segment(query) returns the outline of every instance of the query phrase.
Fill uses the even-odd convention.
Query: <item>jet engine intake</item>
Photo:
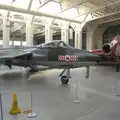
[[[111,53],[111,48],[112,48],[110,44],[108,43],[107,43],[102,46],[102,50],[103,54],[108,55],[112,54]]]

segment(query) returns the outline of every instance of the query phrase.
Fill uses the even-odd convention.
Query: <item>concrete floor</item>
[[[21,113],[22,114],[11,116],[13,115],[8,114],[10,107],[11,109],[12,97],[12,92],[17,92],[19,108],[20,107],[23,113],[24,109],[25,110],[30,108],[30,95],[32,91],[32,97],[33,99],[32,104],[33,112],[37,113],[37,114],[36,118],[30,120],[120,120],[120,98],[118,95],[117,97],[112,95],[113,91],[112,92],[112,87],[116,80],[120,78],[120,73],[116,73],[114,68],[110,67],[104,67],[98,66],[100,67],[91,67],[90,77],[87,81],[85,78],[85,68],[83,68],[71,70],[71,74],[72,78],[68,85],[61,85],[61,83],[58,77],[60,70],[55,70],[40,72],[35,75],[32,75],[27,81],[24,72],[25,71],[21,68],[16,68],[16,67],[11,71],[6,67],[0,67],[0,91],[2,92],[3,110],[3,114],[4,120],[26,120],[31,119]],[[76,104],[72,101],[75,100],[76,80],[78,80],[79,84],[79,97],[80,103]],[[118,82],[118,88],[120,86]],[[117,90],[120,92],[120,89]]]

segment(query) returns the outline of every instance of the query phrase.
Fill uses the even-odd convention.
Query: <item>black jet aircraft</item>
[[[64,69],[60,75],[61,79],[61,81],[63,84],[67,84],[69,82],[70,74],[70,68],[87,67],[97,64],[97,60],[98,61],[101,59],[100,56],[94,54],[88,51],[81,49],[74,48],[68,45],[62,41],[60,40],[54,40],[54,41],[47,43],[41,44],[33,47],[17,48],[12,49],[10,48],[4,49],[0,49],[0,58],[1,64],[7,65],[11,70],[13,65],[16,66],[28,67],[30,68],[29,73],[34,73],[42,70],[53,69]],[[67,71],[67,75],[63,75],[65,71]]]

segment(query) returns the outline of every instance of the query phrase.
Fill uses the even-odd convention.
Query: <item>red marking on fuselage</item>
[[[74,55],[59,55],[58,58],[59,61],[78,61],[78,56]]]

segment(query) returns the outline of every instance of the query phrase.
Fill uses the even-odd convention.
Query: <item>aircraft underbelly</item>
[[[67,68],[70,67],[68,68],[82,67],[91,65],[95,65],[97,63],[95,62],[59,62],[51,61],[47,62],[49,61],[43,61],[45,62],[40,62],[39,65],[50,66],[48,67],[55,68]]]
[[[40,61],[30,60],[13,60],[13,65],[22,66],[34,66],[38,65],[39,67],[39,65],[44,66],[48,66],[50,68],[59,68],[57,69],[62,68],[67,68],[70,67],[68,68],[82,67],[91,65],[95,65],[97,63],[94,61],[84,61],[74,62],[60,61],[44,61],[40,60],[42,61],[38,60]]]

